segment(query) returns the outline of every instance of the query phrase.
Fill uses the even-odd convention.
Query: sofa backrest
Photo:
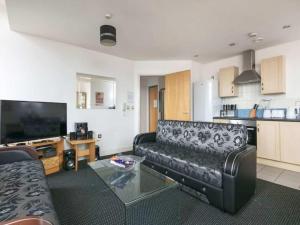
[[[156,138],[157,142],[164,144],[167,144],[204,151],[214,151],[218,152],[227,153],[246,146],[247,142],[247,129],[244,125],[230,124],[225,124],[205,122],[193,122],[181,121],[163,120],[159,120],[158,123]]]

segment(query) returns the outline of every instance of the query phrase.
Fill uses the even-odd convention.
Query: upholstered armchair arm
[[[144,133],[136,135],[134,139],[133,146],[133,153],[135,150],[135,146],[142,143],[153,142],[157,141],[156,140],[156,132],[151,132],[149,133]]]
[[[232,152],[228,154],[224,166],[224,173],[231,175],[234,175],[236,172],[238,168],[238,166],[242,160],[244,158],[251,154],[256,154],[256,148],[257,147],[248,145],[248,146],[243,147]]]
[[[224,208],[227,212],[234,213],[249,200],[250,197],[254,194],[256,186],[256,168],[257,164],[256,155],[256,146],[247,146],[244,150],[238,151],[233,154],[228,156],[227,160],[227,164],[223,175],[224,203]]]
[[[29,160],[33,160],[38,159],[38,155],[36,151],[32,148],[28,146],[17,146],[13,147],[6,147],[0,148],[0,165],[14,162]]]

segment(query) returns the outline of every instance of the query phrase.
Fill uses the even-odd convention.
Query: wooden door
[[[220,69],[219,74],[219,97],[228,97],[237,96],[238,94],[238,88],[237,86],[233,84],[234,79],[238,76],[238,68],[236,67],[227,67],[229,68],[224,68]]]
[[[149,132],[155,132],[157,127],[158,115],[158,86],[151,86],[153,87],[149,87]]]
[[[191,121],[191,74],[189,70],[185,71],[170,74],[165,76],[165,114],[164,118],[167,120],[176,120]]]
[[[283,56],[277,56],[279,57],[275,57],[267,59],[262,60],[261,65],[261,93],[263,94],[267,94],[284,93],[285,91],[285,61]]]
[[[296,122],[280,122],[280,143],[281,157],[281,161],[289,163],[296,164],[300,165],[300,148],[299,150],[300,142],[300,123]]]
[[[279,122],[267,121],[257,121],[257,156],[263,158],[274,160],[280,160],[280,156],[279,135]]]

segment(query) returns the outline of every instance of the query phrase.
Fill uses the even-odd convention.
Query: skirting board
[[[261,158],[257,158],[257,163],[260,164],[266,165],[268,166],[277,167],[282,169],[289,170],[297,172],[300,172],[300,165],[296,165],[282,162],[270,160]]]

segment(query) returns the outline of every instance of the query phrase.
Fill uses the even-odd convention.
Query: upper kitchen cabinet
[[[218,76],[219,74],[219,97],[231,97],[238,96],[238,87],[233,83],[234,79],[238,76],[239,72],[239,71],[238,67],[237,67],[231,66],[233,67],[221,68],[220,70]]]
[[[264,94],[277,94],[284,93],[286,92],[285,71],[285,60],[284,56],[279,56],[275,57],[266,59],[263,59],[261,63],[261,93]]]

